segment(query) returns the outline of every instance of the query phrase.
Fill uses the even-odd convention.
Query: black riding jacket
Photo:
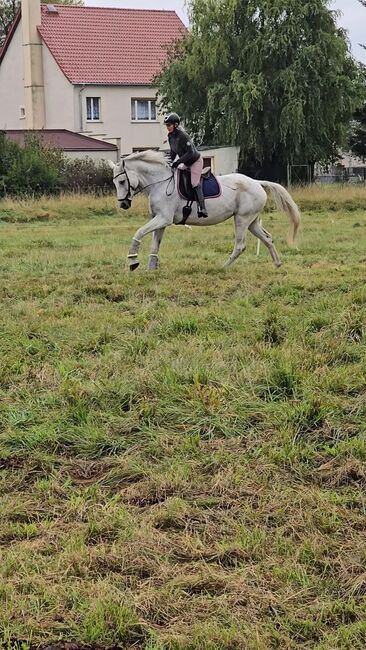
[[[176,127],[172,133],[168,133],[168,137],[170,148],[170,154],[172,163],[175,159],[178,155],[178,162],[189,166],[196,162],[200,156],[200,154],[195,147],[187,133],[180,127]]]

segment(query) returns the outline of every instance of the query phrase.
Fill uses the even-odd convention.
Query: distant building
[[[366,161],[359,158],[355,156],[351,153],[343,153],[339,163],[343,169],[346,179],[356,182],[366,181]]]
[[[235,172],[238,170],[238,161],[240,150],[240,146],[200,146],[198,148],[203,158],[204,166],[210,166],[213,173],[223,175]]]
[[[6,130],[5,133],[8,139],[12,140],[22,147],[25,143],[28,136],[34,136],[44,144],[54,148],[62,149],[64,153],[67,157],[72,159],[89,157],[95,160],[100,159],[110,159],[117,162],[118,149],[115,144],[72,132],[65,129],[34,130],[28,131],[27,130]]]
[[[59,132],[59,142],[62,147],[65,139],[70,140],[70,131],[95,139],[113,146],[95,150],[100,158],[100,151],[113,160],[119,155],[146,148],[163,148],[166,140],[166,130],[157,111],[155,77],[166,61],[168,48],[186,33],[186,28],[174,11],[134,9],[118,9],[60,5],[41,5],[38,0],[23,0],[0,54],[0,130],[10,132],[34,130],[47,132],[52,141]],[[84,144],[92,156],[93,148],[87,140],[79,140],[80,148]]]
[[[343,152],[336,163],[326,166],[318,164],[315,167],[315,180],[321,183],[347,182],[350,183],[366,183],[366,161],[359,158],[350,153]]]

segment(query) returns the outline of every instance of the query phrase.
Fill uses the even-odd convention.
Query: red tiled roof
[[[63,129],[47,129],[43,130],[4,130],[5,136],[23,147],[25,141],[26,135],[30,135],[35,136],[47,145],[69,151],[116,151],[117,147],[114,144],[76,133]]]
[[[65,76],[74,84],[108,84],[139,85],[150,84],[166,60],[167,50],[172,42],[182,37],[187,31],[183,23],[174,11],[160,10],[126,9],[57,5],[57,13],[48,12],[46,5],[42,5],[42,23],[38,29],[43,39]]]

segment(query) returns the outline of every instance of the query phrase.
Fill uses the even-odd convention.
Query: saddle
[[[204,198],[218,198],[221,194],[221,188],[216,177],[212,172],[210,166],[203,169],[201,176],[201,182]],[[182,170],[178,168],[177,172],[177,188],[180,196],[190,202],[196,201],[196,198],[191,183],[191,176],[189,170]]]

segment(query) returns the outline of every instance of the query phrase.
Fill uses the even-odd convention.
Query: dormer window
[[[86,105],[87,121],[100,121],[100,97],[86,97]]]

